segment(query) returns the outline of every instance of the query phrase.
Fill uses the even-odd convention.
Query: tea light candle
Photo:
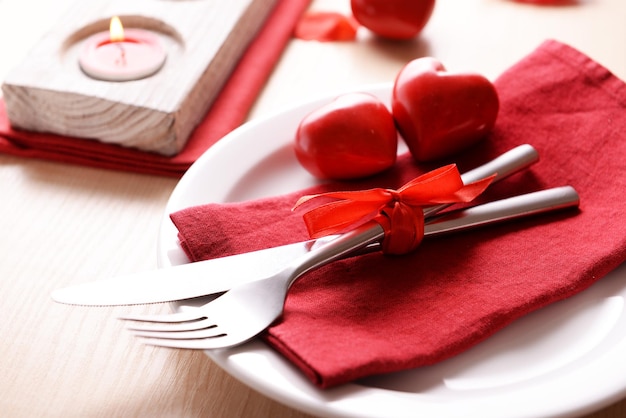
[[[82,70],[89,76],[96,79],[110,81],[125,81],[141,79],[152,75],[161,69],[164,63],[167,55],[158,37],[152,32],[136,29],[124,29],[118,16],[111,19],[109,32],[100,32],[88,38],[79,57],[79,63]]]

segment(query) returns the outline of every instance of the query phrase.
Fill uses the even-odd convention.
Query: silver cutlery
[[[93,281],[55,290],[52,294],[53,300],[60,303],[90,306],[132,305],[136,304],[164,302],[193,298],[223,292],[235,286],[277,273],[294,259],[303,256],[327,243],[332,238],[327,237],[317,240],[312,240],[236,255],[192,263],[103,280]],[[538,160],[538,153],[532,146],[525,144],[514,148],[486,163],[463,174],[462,179],[467,184],[497,174],[495,181],[503,179],[530,166]],[[428,218],[448,205],[432,206],[425,209],[425,217]],[[380,243],[376,242],[360,251],[365,252],[377,250]],[[341,256],[357,255],[355,253],[346,253]]]
[[[280,272],[267,278],[236,286],[207,304],[184,312],[162,315],[149,315],[129,316],[120,318],[136,322],[128,329],[135,335],[142,338],[145,344],[176,348],[195,349],[213,349],[231,347],[245,342],[258,335],[281,316],[288,291],[293,282],[307,272],[341,258],[359,249],[384,239],[384,231],[376,222],[370,222],[347,233],[340,235],[329,243],[295,260]],[[564,186],[504,199],[433,217],[425,225],[425,237],[430,237],[561,209],[578,206],[579,196],[571,186]]]

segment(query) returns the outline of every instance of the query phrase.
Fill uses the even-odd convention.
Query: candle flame
[[[115,15],[110,22],[110,42],[120,42],[124,41],[124,29],[120,19]]]

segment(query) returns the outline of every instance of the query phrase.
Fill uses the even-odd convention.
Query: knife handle
[[[479,227],[568,208],[578,207],[581,198],[572,186],[563,186],[516,196],[471,207],[435,216],[426,221],[424,232],[424,237],[431,237],[468,230]],[[384,232],[381,226],[375,222],[371,221],[353,230],[338,236],[334,236],[329,242],[319,238],[320,246],[304,256],[309,259],[305,261],[301,259],[297,262],[302,264],[302,273],[339,259],[370,253],[381,249],[381,243],[384,238]]]
[[[580,199],[578,194],[572,186],[563,186],[516,196],[509,198],[491,202],[461,210],[454,211],[431,218],[425,226],[424,237],[430,237],[470,229],[482,226],[558,210],[578,206]]]

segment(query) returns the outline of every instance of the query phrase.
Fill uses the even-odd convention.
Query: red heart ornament
[[[397,40],[408,40],[418,35],[428,22],[433,12],[435,5],[435,0],[351,0],[351,9],[356,20],[372,32],[382,37]]]
[[[442,159],[465,149],[482,139],[494,126],[499,108],[498,95],[492,83],[482,75],[471,73],[449,73],[438,60],[428,57],[412,60],[400,71],[395,81],[392,97],[392,111],[398,130],[405,141],[413,157],[420,162]]]
[[[384,103],[377,98],[367,93],[349,93],[337,97],[331,102],[313,111],[303,118],[298,127],[295,137],[294,148],[297,159],[306,170],[320,179],[352,179],[364,177],[384,171],[394,165],[397,153],[398,135],[392,115]]]

